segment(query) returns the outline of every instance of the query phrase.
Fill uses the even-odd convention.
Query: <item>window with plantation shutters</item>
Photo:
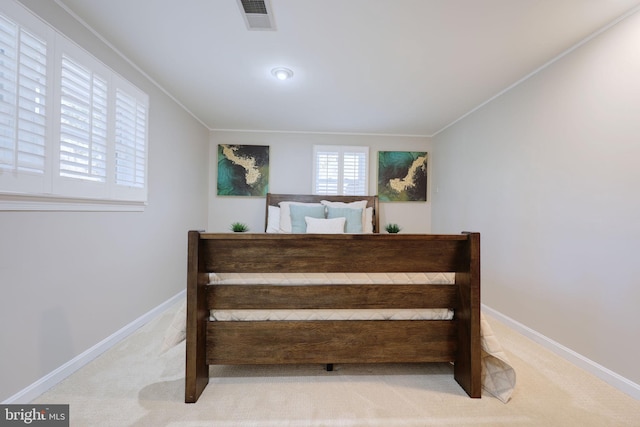
[[[368,195],[368,147],[356,146],[322,146],[318,145],[313,147],[313,157],[314,161],[313,168],[313,193],[331,195]]]
[[[147,201],[147,156],[148,96],[74,43],[39,19],[17,2],[10,2],[0,10],[0,210],[142,210]]]

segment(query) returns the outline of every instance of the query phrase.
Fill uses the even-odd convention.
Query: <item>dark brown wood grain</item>
[[[198,250],[200,233],[196,231],[190,231],[188,237],[187,295],[186,336],[186,363],[185,386],[185,403],[195,403],[209,381],[208,366],[205,359],[206,349],[203,344],[206,340],[206,325],[209,313],[206,303],[206,288],[208,281],[208,276],[202,269],[202,260]]]
[[[386,234],[342,235],[221,233],[190,231],[188,243],[186,367],[185,402],[195,402],[208,384],[208,364],[301,363],[370,363],[443,361],[454,362],[454,378],[471,397],[481,397],[480,312],[480,234],[464,233],[457,235]],[[342,284],[324,285],[207,285],[209,272],[273,273],[310,272],[456,272],[456,285],[401,285],[389,284],[361,285]],[[210,309],[269,309],[454,308],[454,321],[315,321],[213,322],[208,319]],[[279,200],[292,200],[292,195],[269,195],[268,202],[277,204]],[[295,196],[300,201],[318,201],[320,196]]]
[[[284,286],[274,285],[217,285],[208,287],[208,308],[220,310],[243,309],[361,309],[446,308],[455,309],[458,305],[458,292],[456,287],[448,285],[376,285],[372,284],[356,285],[288,285]]]
[[[460,271],[468,261],[465,252],[466,238],[461,235],[370,234],[366,235],[344,234],[333,235],[299,234],[204,233],[201,237],[199,250],[203,253],[205,270],[223,273],[238,271],[249,273],[270,272],[446,272]]]
[[[481,374],[480,288],[480,233],[464,233],[468,238],[468,264],[462,269],[456,273],[456,283],[459,294],[460,306],[455,312],[455,319],[459,321],[458,336],[458,352],[455,363],[454,372],[455,379],[471,397],[480,398],[482,393]]]
[[[268,321],[266,322],[209,322],[207,329],[207,363],[212,364],[344,363],[363,363],[447,362],[455,358],[456,350],[456,321]]]

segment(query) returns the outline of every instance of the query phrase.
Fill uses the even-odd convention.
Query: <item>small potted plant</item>
[[[399,233],[401,229],[399,225],[394,223],[390,223],[390,224],[385,225],[385,229],[388,233],[393,234]]]
[[[235,223],[231,224],[231,230],[234,232],[245,232],[249,231],[249,227],[246,224],[238,222],[233,222]]]

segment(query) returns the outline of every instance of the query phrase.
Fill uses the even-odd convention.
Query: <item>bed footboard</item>
[[[208,364],[359,363],[454,362],[454,377],[470,397],[481,397],[480,324],[480,237],[477,232],[455,235],[312,235],[205,233],[190,231],[188,248],[187,317],[185,402],[196,402],[209,380]],[[280,286],[274,285],[208,286],[208,272],[456,272],[456,285],[308,285]],[[368,308],[453,308],[454,320],[370,321],[309,321],[213,322],[208,320],[210,309],[256,309]]]

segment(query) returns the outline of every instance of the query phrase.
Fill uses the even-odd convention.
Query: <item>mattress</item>
[[[251,284],[290,285],[323,284],[455,284],[455,273],[407,273],[403,272],[397,273],[327,273],[322,272],[318,273],[209,273],[209,285],[220,284],[230,285]]]
[[[455,273],[209,273],[209,284],[214,286],[218,284],[231,285],[240,285],[263,284],[287,286],[323,284],[341,285],[362,284],[387,284],[391,287],[395,284],[434,284],[449,285],[454,284]],[[325,309],[263,310],[210,310],[210,321],[290,321],[355,320],[451,320],[453,316],[453,310],[445,308],[437,309]]]

